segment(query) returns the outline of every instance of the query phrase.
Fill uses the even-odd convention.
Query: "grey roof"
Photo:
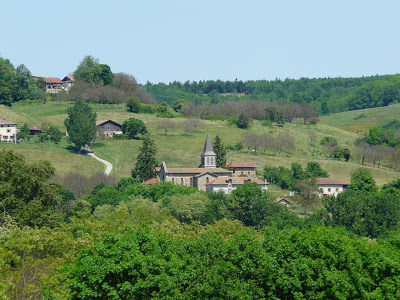
[[[207,135],[203,151],[201,155],[203,156],[206,155],[216,155],[213,150],[213,149],[208,133]]]

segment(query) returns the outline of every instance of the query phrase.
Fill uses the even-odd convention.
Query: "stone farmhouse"
[[[17,123],[12,122],[5,119],[0,119],[0,142],[6,141],[9,142],[15,142],[16,140],[16,136],[18,132]]]
[[[342,192],[346,191],[347,187],[349,183],[338,179],[332,178],[316,178],[318,188],[319,192],[319,197],[321,198],[329,196],[333,196],[337,197],[338,194]]]
[[[230,170],[216,167],[216,155],[213,149],[209,136],[207,135],[203,150],[200,156],[200,165],[196,168],[168,168],[165,162],[163,162],[159,171],[159,178],[155,179],[151,179],[143,184],[150,184],[158,182],[170,182],[177,184],[193,187],[203,191],[222,191],[227,194],[234,190],[239,186],[248,181],[257,182],[258,185],[264,189],[267,189],[267,183],[259,179],[255,178],[255,165],[252,167],[251,176],[245,177],[236,177],[236,169]]]
[[[46,93],[58,93],[63,90],[68,91],[73,84],[75,80],[74,76],[66,76],[61,80],[60,78],[54,77],[46,77],[32,76],[37,79],[42,78],[45,83]]]
[[[115,135],[119,135],[123,133],[122,130],[122,126],[118,123],[114,121],[110,120],[101,120],[96,122],[97,127],[96,138],[111,138]]]

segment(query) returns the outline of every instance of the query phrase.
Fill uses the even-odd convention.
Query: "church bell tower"
[[[200,167],[203,168],[216,168],[216,154],[214,153],[212,145],[208,133],[207,135],[203,151],[201,155],[201,163]]]

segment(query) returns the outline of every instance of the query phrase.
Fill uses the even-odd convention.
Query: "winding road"
[[[109,176],[113,167],[113,165],[109,162],[105,160],[100,158],[93,153],[94,152],[89,152],[88,155],[92,157],[106,165],[106,169],[104,173],[105,175]]]

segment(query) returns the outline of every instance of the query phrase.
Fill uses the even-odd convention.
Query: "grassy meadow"
[[[384,107],[373,108],[360,110],[351,111],[333,114],[329,116],[320,117],[320,124],[338,128],[351,132],[358,133],[362,135],[367,134],[370,127],[375,126],[380,126],[384,124],[399,118],[400,114],[400,102],[399,104],[395,104]]]
[[[337,161],[326,157],[319,143],[323,136],[337,137],[340,145],[354,150],[354,142],[360,135],[354,132],[350,132],[336,120],[340,119],[345,120],[344,114],[350,120],[360,114],[371,114],[371,120],[373,110],[366,110],[361,112],[352,112],[352,118],[344,113],[333,116],[321,118],[321,124],[314,125],[286,124],[282,127],[272,126],[262,126],[260,122],[254,121],[250,131],[259,134],[268,132],[276,136],[280,134],[290,134],[295,137],[297,150],[292,153],[264,153],[260,148],[257,154],[247,153],[243,150],[238,153],[230,152],[227,156],[227,161],[244,161],[257,163],[260,175],[265,164],[288,166],[295,161],[299,162],[304,166],[310,161],[318,161],[328,172],[330,176],[344,180],[349,180],[352,172],[361,165],[351,159],[349,162]],[[168,167],[197,167],[200,162],[200,154],[203,148],[205,137],[208,132],[212,139],[217,135],[221,136],[225,145],[233,145],[242,140],[242,135],[247,130],[235,128],[224,121],[205,121],[202,127],[193,132],[185,133],[181,125],[184,119],[180,118],[171,119],[177,126],[166,135],[156,126],[161,119],[149,114],[135,114],[127,112],[123,105],[112,105],[92,104],[93,109],[97,112],[97,120],[111,119],[121,123],[128,118],[133,117],[143,120],[155,140],[158,149],[157,156],[159,162],[165,161]],[[7,144],[0,144],[0,149],[13,149],[25,155],[28,162],[33,162],[41,160],[49,160],[56,168],[57,175],[63,176],[71,172],[77,172],[89,176],[96,172],[101,172],[105,169],[102,164],[87,156],[74,153],[67,141],[63,140],[59,145],[49,143],[44,145],[39,143]],[[29,125],[40,124],[44,122],[52,123],[65,132],[64,120],[67,115],[67,109],[74,103],[70,102],[50,102],[43,104],[28,101],[17,103],[11,107],[0,106],[0,118],[5,118],[16,122],[22,126],[25,122]],[[130,175],[131,170],[134,166],[141,144],[141,140],[119,140],[109,139],[96,141],[91,148],[96,155],[111,162],[114,166],[112,175],[118,178]],[[400,173],[390,171],[384,168],[370,168],[379,186],[400,177]],[[317,136],[315,146],[310,145],[310,132],[315,132]],[[400,105],[394,105],[389,107],[400,109]],[[382,114],[382,108],[377,108],[378,114]]]

